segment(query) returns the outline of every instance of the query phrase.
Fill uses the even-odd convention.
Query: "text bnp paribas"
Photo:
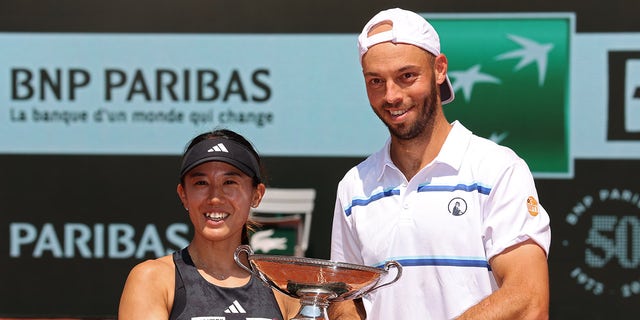
[[[117,122],[177,123],[189,122],[195,125],[217,121],[221,123],[251,123],[261,127],[274,121],[272,111],[239,110],[238,105],[264,105],[272,98],[271,71],[265,68],[257,68],[249,71],[236,69],[221,71],[213,69],[185,69],[157,68],[152,70],[140,69],[106,68],[98,72],[83,68],[34,68],[14,67],[11,71],[11,101],[17,104],[10,111],[10,121],[15,122],[24,122],[63,123],[68,124],[92,122],[98,123]],[[78,102],[99,102],[100,106],[92,110],[62,107]],[[187,112],[182,108],[175,106],[196,105]],[[219,110],[205,109],[212,106],[228,108]],[[47,107],[35,104],[47,102]],[[60,103],[56,108],[51,108],[53,103]],[[112,108],[124,105],[127,109]],[[28,109],[24,108],[26,103],[30,103]],[[165,106],[171,104],[170,109]]]

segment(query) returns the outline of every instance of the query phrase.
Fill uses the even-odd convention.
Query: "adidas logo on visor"
[[[229,152],[225,146],[221,143],[220,143],[206,151],[209,152],[223,152],[227,153]]]

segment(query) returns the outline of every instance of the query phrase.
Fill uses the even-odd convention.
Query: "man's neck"
[[[390,155],[393,162],[400,170],[408,181],[412,179],[420,170],[432,162],[436,157],[440,151],[451,129],[451,126],[444,117],[439,117],[435,122],[433,126],[420,135],[412,139],[406,140],[396,138],[392,136],[391,140]]]

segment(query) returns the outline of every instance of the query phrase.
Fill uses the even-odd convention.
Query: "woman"
[[[242,136],[230,130],[218,130],[197,136],[189,144],[183,156],[177,193],[189,216],[194,229],[194,236],[188,247],[170,255],[140,263],[131,270],[124,287],[120,302],[118,318],[122,320],[133,319],[191,319],[197,317],[209,319],[242,319],[253,318],[276,319],[289,319],[295,316],[300,306],[298,301],[271,289],[237,265],[234,259],[234,253],[239,244],[248,244],[248,224],[250,207],[257,207],[265,192],[265,186],[262,182],[260,170],[260,157],[249,142]]]

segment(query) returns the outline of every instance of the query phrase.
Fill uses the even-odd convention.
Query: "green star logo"
[[[511,148],[526,160],[535,176],[557,177],[571,175],[571,168],[569,146],[569,114],[570,42],[573,31],[573,15],[536,14],[532,15],[464,15],[460,16],[424,15],[436,29],[441,38],[441,51],[447,56],[449,63],[449,75],[457,98],[443,108],[449,120],[459,120],[474,133]]]

